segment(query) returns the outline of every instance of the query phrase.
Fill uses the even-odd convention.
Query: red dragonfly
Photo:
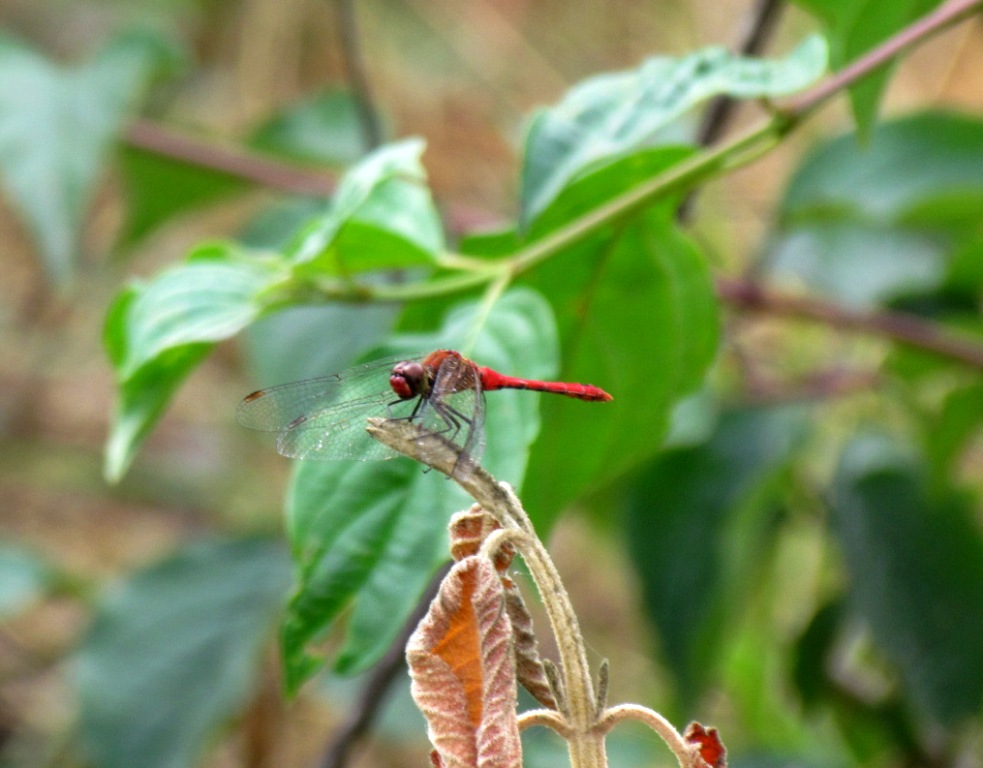
[[[284,456],[303,459],[388,459],[399,454],[371,438],[365,431],[367,417],[413,420],[429,432],[441,434],[459,445],[476,462],[483,449],[484,392],[503,389],[524,389],[553,393],[591,402],[611,401],[612,396],[598,387],[583,384],[541,381],[511,377],[478,365],[453,350],[438,350],[415,359],[392,358],[361,365],[333,375],[281,385],[251,393],[238,405],[237,420],[245,428],[278,433],[277,450]],[[388,371],[388,388],[382,381]]]

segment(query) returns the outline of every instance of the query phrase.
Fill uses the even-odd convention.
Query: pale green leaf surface
[[[285,251],[287,256],[295,265],[308,264],[319,272],[336,273],[431,263],[433,256],[444,246],[440,220],[426,184],[426,177],[420,159],[424,146],[422,140],[410,139],[383,146],[348,171],[341,180],[331,205],[320,215],[311,220]]]
[[[807,286],[855,306],[873,306],[903,294],[935,290],[945,280],[955,246],[976,231],[983,206],[983,122],[971,117],[940,113],[924,113],[877,126],[866,145],[860,145],[855,134],[844,135],[820,146],[803,162],[790,181],[781,206],[781,226],[769,243],[767,264],[775,275],[797,278]]]
[[[77,67],[63,67],[8,36],[0,37],[0,167],[4,188],[27,222],[38,247],[49,277],[60,285],[70,281],[75,271],[83,219],[112,143],[136,105],[140,93],[161,65],[174,60],[174,52],[166,48],[157,37],[130,32],[114,39],[89,62]]]
[[[119,374],[125,379],[131,377],[142,367],[168,350],[185,344],[218,341],[234,335],[255,319],[265,308],[259,294],[283,277],[283,270],[278,266],[257,261],[223,260],[191,261],[162,273],[141,289],[129,309],[127,320],[127,354]]]
[[[107,350],[116,370],[118,388],[117,403],[106,450],[105,475],[115,481],[126,471],[138,447],[166,406],[177,387],[206,354],[214,343],[236,334],[253,321],[267,308],[262,293],[283,278],[283,268],[273,263],[247,258],[228,244],[200,248],[187,262],[163,273],[149,283],[130,287],[121,293],[108,314],[104,335]]]
[[[43,595],[50,585],[52,574],[46,563],[36,554],[22,547],[6,543],[0,543],[0,618],[15,615]]]
[[[571,89],[559,104],[534,114],[525,141],[525,157],[521,180],[521,219],[527,224],[541,213],[573,178],[588,166],[659,142],[660,133],[687,111],[710,98],[724,94],[739,98],[777,97],[798,91],[822,75],[826,64],[826,49],[823,39],[813,35],[782,61],[741,58],[720,47],[707,48],[677,59],[665,57],[651,58],[635,70],[594,76]]]
[[[101,768],[189,768],[199,763],[200,755],[217,728],[243,708],[246,697],[254,685],[263,646],[269,641],[289,583],[289,561],[280,543],[260,539],[196,542],[165,560],[133,574],[105,596],[97,610],[93,624],[78,653],[76,669],[80,700],[80,735],[90,759]]]

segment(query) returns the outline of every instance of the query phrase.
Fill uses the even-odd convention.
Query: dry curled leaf
[[[539,703],[548,708],[557,709],[557,704],[538,652],[538,643],[534,633],[532,619],[517,587],[506,573],[515,555],[515,547],[506,544],[494,554],[494,565],[500,576],[505,590],[506,608],[512,624],[518,681]],[[469,510],[455,514],[449,524],[452,555],[456,561],[476,554],[488,536],[502,526],[476,503]]]
[[[407,654],[412,681],[411,690],[414,699],[428,721],[428,734],[437,754],[435,763],[445,768],[518,768],[521,764],[521,747],[517,725],[515,659],[511,641],[512,628],[505,606],[502,582],[493,565],[484,557],[468,557],[454,566],[442,583],[438,595],[408,643]]]
[[[469,510],[453,515],[448,526],[451,542],[451,556],[459,562],[466,557],[476,555],[487,537],[494,531],[500,529],[502,525],[475,503]],[[515,555],[515,548],[509,543],[498,549],[494,556],[494,564],[497,571],[504,576]]]
[[[532,618],[527,609],[517,586],[511,582],[504,584],[505,590],[506,609],[512,625],[518,682],[542,705],[551,709],[558,709],[555,697],[538,651],[538,643],[533,630]]]
[[[708,728],[697,722],[691,722],[685,730],[684,737],[687,742],[697,745],[700,756],[705,764],[711,768],[726,768],[726,750],[720,738],[716,728]]]

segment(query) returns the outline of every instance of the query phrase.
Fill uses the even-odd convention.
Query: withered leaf
[[[684,733],[685,740],[698,746],[700,755],[705,764],[711,768],[726,768],[726,750],[720,738],[716,728],[708,728],[697,722],[691,722],[687,727]]]
[[[502,582],[493,565],[484,557],[467,557],[454,566],[442,583],[438,595],[408,643],[407,654],[412,681],[411,693],[428,722],[428,733],[442,768],[520,768],[521,751],[516,712],[516,678],[511,624],[506,610]]]
[[[539,655],[537,640],[533,630],[532,618],[527,609],[517,586],[511,581],[505,585],[506,608],[512,625],[518,682],[541,704],[549,709],[559,709]]]

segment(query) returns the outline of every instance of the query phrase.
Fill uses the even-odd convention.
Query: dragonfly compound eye
[[[390,385],[395,394],[402,399],[409,399],[421,395],[426,388],[425,383],[425,373],[424,368],[419,362],[405,361],[396,364],[393,368],[390,378]]]

